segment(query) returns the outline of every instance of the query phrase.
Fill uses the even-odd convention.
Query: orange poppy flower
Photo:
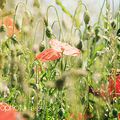
[[[8,37],[10,37],[14,34],[17,34],[19,31],[16,27],[14,23],[12,18],[8,17],[6,17],[3,19],[3,23],[7,29],[6,30]],[[0,20],[0,26],[2,26],[2,20]],[[14,25],[14,29],[13,31],[13,27]]]
[[[60,52],[57,51],[51,48],[46,50],[45,50],[36,56],[36,60],[41,60],[42,62],[53,61],[58,59],[62,57]]]
[[[61,52],[65,55],[76,56],[80,55],[80,53],[79,49],[76,48],[71,46],[67,43],[63,43],[55,39],[53,39],[49,41],[49,43],[53,49],[54,49],[59,52]]]
[[[11,106],[5,103],[0,103],[0,120],[16,120],[17,116],[17,113],[15,109]]]

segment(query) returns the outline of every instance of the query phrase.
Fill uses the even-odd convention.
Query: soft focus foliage
[[[120,8],[115,8],[116,1],[112,0],[101,0],[100,4],[96,10],[94,10],[95,2],[91,7],[87,5],[85,0],[56,0],[52,1],[48,0],[0,0],[0,120],[16,120],[16,116],[18,120],[120,120]],[[96,15],[90,11],[98,12]],[[92,1],[88,0],[92,3]]]

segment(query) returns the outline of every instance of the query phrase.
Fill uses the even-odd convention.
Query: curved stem
[[[47,20],[48,23],[48,12],[50,8],[54,8],[57,16],[58,22],[60,29],[60,33],[62,34],[62,38],[63,38],[63,34],[62,29],[60,22],[59,16],[57,10],[55,6],[51,5],[47,8],[47,14],[46,12]],[[60,41],[60,37],[59,35],[59,39]]]
[[[59,22],[56,20],[56,22],[55,20],[51,26],[51,28],[53,28],[55,24],[55,23]]]
[[[43,22],[44,23],[44,21],[45,20],[42,19],[38,20],[38,21],[36,25],[34,37],[34,42],[36,38],[37,29],[41,21]],[[42,40],[44,40],[44,27],[43,30],[43,36]],[[42,20],[43,20],[43,21],[42,21]],[[43,24],[43,25],[44,25],[44,24]]]
[[[13,24],[13,34],[15,31],[14,32],[15,29],[14,23],[15,25],[15,23],[17,10],[20,4],[24,6],[26,10],[26,4],[22,2],[20,2],[16,5],[15,10],[15,12]]]
[[[80,37],[81,40],[82,33],[80,29],[78,28],[76,28],[74,32],[75,35],[76,31],[80,31],[79,32],[81,36]]]
[[[71,31],[71,35],[72,35],[72,31],[74,26],[75,17],[78,9],[79,9],[80,5],[79,4],[75,10],[72,23]],[[86,11],[87,9],[87,8],[85,4],[81,1],[80,4],[84,6],[85,8]]]
[[[112,0],[112,15],[114,19],[114,0]]]
[[[51,24],[51,28],[53,28],[56,22],[57,23],[59,21],[54,21],[52,25]],[[59,33],[59,37],[60,39],[61,30]],[[52,34],[55,38],[56,38],[54,34]]]
[[[26,0],[26,6],[28,2],[28,1],[29,0]]]
[[[104,8],[105,2],[107,0],[104,0],[101,8],[100,13],[98,19],[98,25],[100,22],[100,20],[103,8]]]

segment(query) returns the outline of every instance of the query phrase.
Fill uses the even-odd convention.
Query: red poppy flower
[[[119,74],[115,76],[115,78],[112,76],[110,76],[109,81],[108,89],[109,95],[115,97],[116,96],[120,96],[120,74]]]
[[[120,113],[118,113],[118,120],[120,120]]]
[[[0,103],[0,120],[16,120],[17,116],[17,113],[15,109],[11,106],[5,103]]]
[[[77,56],[81,54],[80,53],[79,49],[73,47],[66,43],[63,43],[55,39],[51,39],[53,40],[50,40],[49,44],[50,44],[52,48],[59,52],[61,52],[65,55]]]
[[[60,52],[57,51],[51,48],[46,50],[45,50],[36,56],[36,60],[41,60],[42,62],[53,61],[58,59],[62,57]]]
[[[12,18],[8,17],[5,17],[3,20],[3,24],[6,26],[7,30],[6,31],[8,36],[10,37],[14,34],[17,34],[19,31],[16,27],[14,23]],[[2,24],[2,20],[0,20],[0,27]],[[13,27],[14,25],[14,29],[13,31]]]

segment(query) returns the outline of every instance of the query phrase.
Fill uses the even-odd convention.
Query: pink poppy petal
[[[76,56],[80,55],[80,53],[79,49],[73,47],[66,43],[63,43],[57,40],[53,39],[49,41],[49,43],[53,49],[54,49],[59,52],[63,52],[63,54],[72,56]]]

